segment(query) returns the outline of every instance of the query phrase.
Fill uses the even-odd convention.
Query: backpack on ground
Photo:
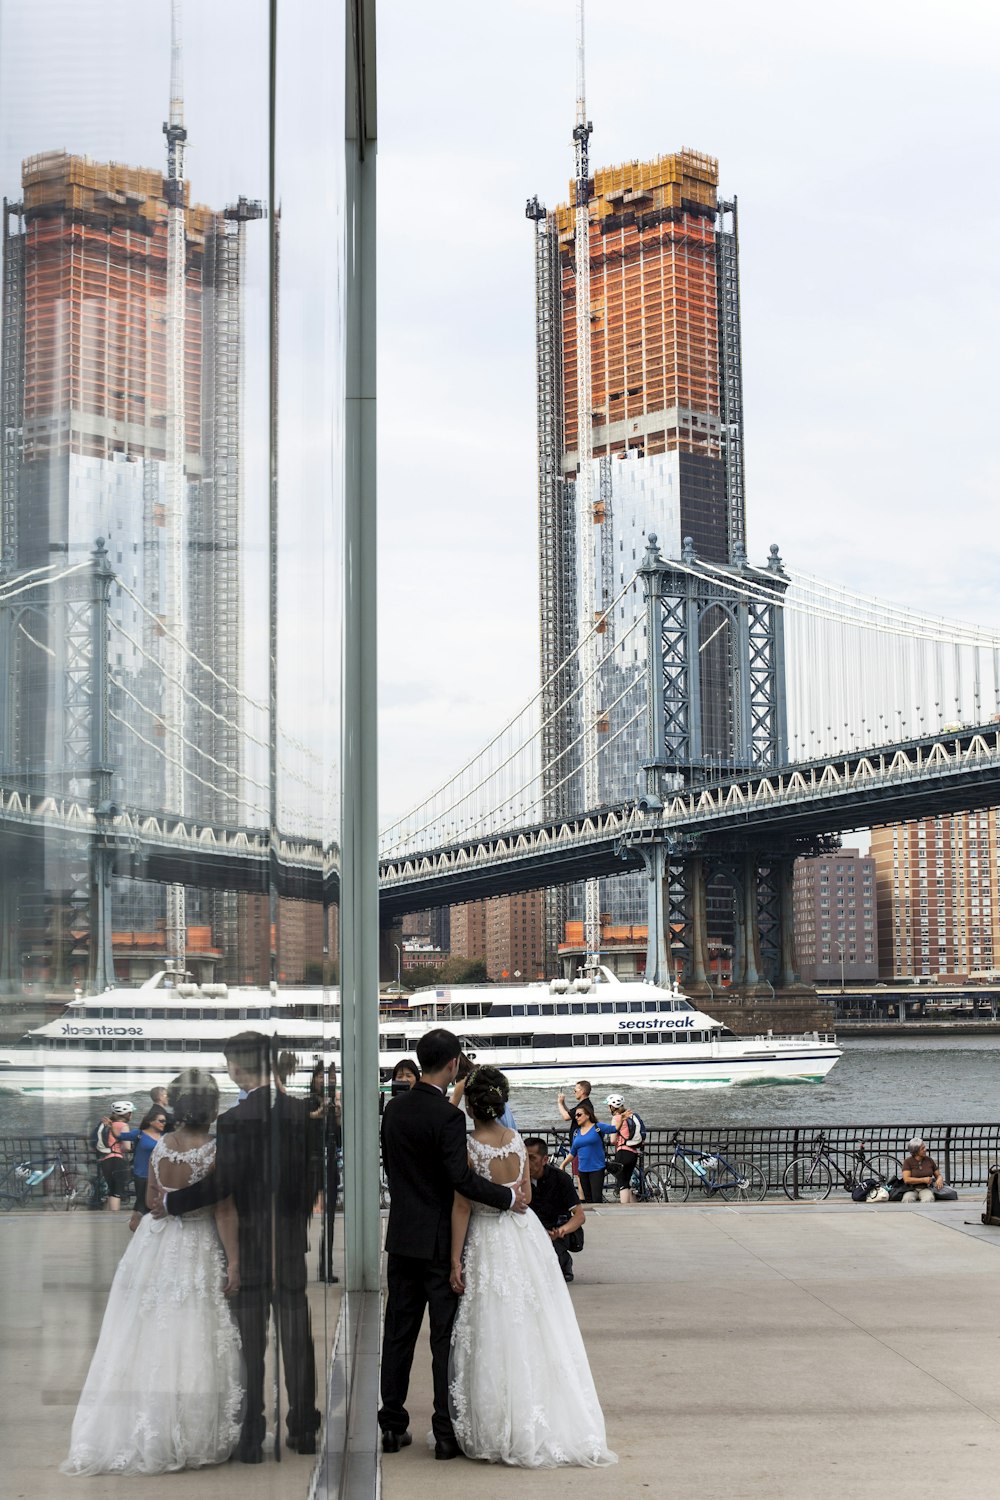
[[[903,1179],[898,1176],[889,1180],[885,1185],[888,1191],[888,1201],[895,1202],[900,1202],[908,1189]]]
[[[983,1224],[1000,1228],[1000,1166],[992,1166],[989,1171],[987,1186],[986,1207],[981,1216]]]

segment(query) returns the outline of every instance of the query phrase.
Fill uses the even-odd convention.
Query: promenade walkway
[[[435,1460],[422,1440],[430,1421],[429,1360],[425,1339],[418,1350],[411,1400],[413,1447],[383,1460],[384,1500],[426,1500],[471,1494],[478,1500],[598,1500],[949,1500],[996,1493],[1000,1447],[1000,1231],[979,1226],[979,1195],[929,1208],[841,1204],[606,1208],[591,1213],[572,1291],[619,1462],[615,1470],[522,1471]],[[5,1495],[14,1500],[66,1500],[92,1492],[124,1500],[135,1492],[135,1480],[72,1480],[59,1474],[77,1395],[98,1329],[106,1291],[126,1232],[121,1217],[93,1214],[14,1214],[0,1218],[0,1435]],[[287,1453],[283,1462],[172,1475],[141,1481],[147,1500],[214,1500],[231,1492],[245,1500],[308,1500],[313,1460]],[[312,1287],[318,1346],[332,1338],[339,1301]]]
[[[384,1500],[473,1495],[479,1500],[606,1500],[949,1500],[996,1493],[1000,1451],[1000,1230],[978,1226],[981,1197],[924,1208],[849,1204],[610,1208],[590,1213],[572,1292],[619,1464],[615,1470],[510,1471],[457,1459],[445,1466],[418,1440],[430,1427],[429,1358],[425,1341],[418,1352],[411,1409],[414,1446],[383,1460]]]

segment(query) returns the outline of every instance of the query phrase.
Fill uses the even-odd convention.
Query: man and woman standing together
[[[471,1134],[447,1095],[459,1069],[460,1041],[451,1032],[437,1028],[422,1038],[417,1050],[421,1082],[385,1105],[381,1150],[392,1199],[386,1241],[388,1289],[382,1357],[380,1422],[384,1453],[397,1453],[412,1443],[406,1402],[415,1347],[425,1309],[429,1314],[434,1408],[432,1424],[435,1457],[444,1461],[460,1455],[519,1466],[598,1465],[616,1462],[607,1446],[604,1421],[570,1298],[549,1238],[538,1217],[526,1211],[534,1188],[527,1148],[518,1133],[501,1124],[509,1093],[506,1077],[493,1067],[474,1068],[466,1082],[463,1104],[474,1122]]]
[[[243,1096],[237,1105],[219,1115],[219,1090],[211,1075],[197,1068],[185,1070],[168,1090],[176,1126],[157,1142],[150,1156],[149,1207],[116,1269],[96,1349],[76,1413],[65,1473],[155,1473],[219,1463],[232,1456],[247,1464],[261,1463],[265,1433],[264,1360],[271,1315],[281,1350],[287,1396],[285,1447],[301,1454],[315,1453],[321,1415],[316,1404],[315,1356],[306,1293],[307,1233],[320,1172],[314,1159],[319,1135],[309,1118],[308,1103],[271,1086],[270,1038],[249,1031],[232,1038],[224,1048],[229,1074]]]

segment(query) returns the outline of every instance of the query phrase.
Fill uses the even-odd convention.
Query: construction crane
[[[602,510],[595,505],[593,466],[589,196],[590,192],[589,140],[593,127],[587,116],[585,86],[585,0],[577,0],[577,81],[576,118],[573,136],[575,151],[575,299],[577,371],[577,432],[578,466],[575,495],[580,563],[580,627],[582,684],[581,701],[584,805],[590,810],[601,803],[597,754],[600,691],[598,625],[603,619],[603,602],[598,593],[600,574],[594,552],[600,550],[601,533],[593,528],[601,525]],[[601,938],[599,881],[592,879],[585,883],[584,939],[586,952],[585,967],[592,968],[598,963]]]
[[[165,772],[164,805],[171,813],[183,818],[185,812],[183,717],[184,713],[185,643],[185,532],[186,510],[185,445],[185,346],[186,246],[184,171],[184,149],[187,133],[183,123],[183,95],[181,60],[181,0],[171,0],[171,64],[169,117],[162,127],[167,141],[167,171],[164,188],[167,205],[166,309],[166,388],[164,546],[164,680]],[[186,945],[185,889],[181,884],[167,887],[166,944],[169,965],[182,973],[185,967]]]

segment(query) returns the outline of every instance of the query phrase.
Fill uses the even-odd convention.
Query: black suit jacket
[[[272,1101],[267,1087],[253,1090],[243,1101],[219,1116],[216,1127],[217,1146],[215,1171],[197,1184],[168,1193],[167,1212],[180,1215],[232,1195],[238,1215],[241,1281],[244,1287],[270,1287],[272,1278],[285,1290],[300,1290],[306,1283],[305,1257],[308,1246],[308,1221],[318,1172],[311,1156],[315,1149],[315,1131],[310,1130],[306,1102],[278,1092]]]
[[[511,1191],[508,1186],[495,1184],[476,1174],[468,1164],[465,1118],[433,1085],[418,1083],[412,1089],[389,1100],[384,1109],[381,1131],[383,1163],[390,1190],[390,1214],[385,1246],[388,1252],[425,1260],[450,1261],[451,1215],[454,1191],[498,1209],[511,1207]]]

